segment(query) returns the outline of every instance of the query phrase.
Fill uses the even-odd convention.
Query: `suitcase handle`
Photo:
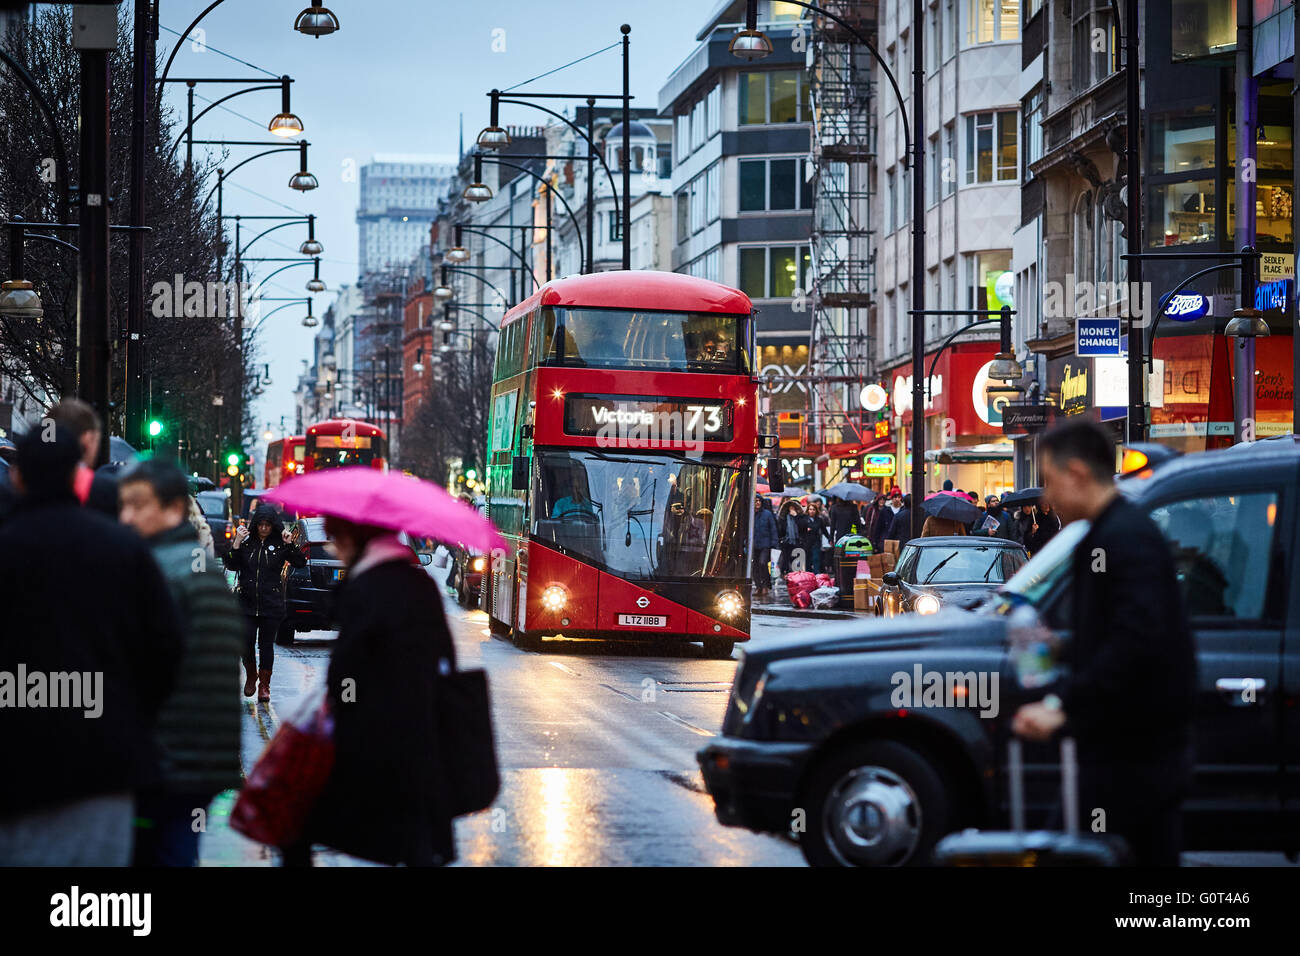
[[[1061,777],[1061,797],[1065,832],[1071,836],[1077,836],[1079,826],[1079,805],[1077,751],[1075,739],[1067,737],[1060,741]],[[1025,832],[1024,770],[1022,741],[1013,736],[1008,743],[1008,779],[1012,830],[1018,833]]]

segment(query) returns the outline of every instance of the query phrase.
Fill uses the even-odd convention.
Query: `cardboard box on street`
[[[854,584],[854,609],[858,611],[866,611],[871,609],[870,579],[862,578],[857,578]]]
[[[886,539],[884,542],[884,553],[897,555],[900,543],[898,539]]]
[[[886,552],[882,557],[883,561],[883,571],[886,572],[895,570],[897,556],[895,553]]]

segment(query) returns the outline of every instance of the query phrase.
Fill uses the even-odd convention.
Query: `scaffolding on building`
[[[875,414],[863,411],[859,396],[869,381],[873,362],[869,321],[875,290],[875,255],[871,222],[875,153],[873,62],[868,52],[848,29],[828,17],[814,16],[810,66],[813,113],[812,176],[814,203],[811,241],[812,277],[810,300],[812,315],[807,375],[809,410],[804,447],[832,457],[846,455],[875,441]],[[864,36],[874,39],[877,31],[877,0],[830,0],[821,5]]]

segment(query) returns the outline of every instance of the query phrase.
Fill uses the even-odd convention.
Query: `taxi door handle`
[[[1236,703],[1243,705],[1258,704],[1267,686],[1266,680],[1261,677],[1239,677],[1237,678],[1218,678],[1215,683],[1216,690],[1227,696],[1237,698]]]

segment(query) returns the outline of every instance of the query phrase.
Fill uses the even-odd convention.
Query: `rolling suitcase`
[[[984,831],[969,829],[946,836],[934,847],[933,860],[938,866],[1013,867],[1107,867],[1124,865],[1127,849],[1119,838],[1095,834],[1081,834],[1078,829],[1078,768],[1075,741],[1066,737],[1061,743],[1062,808],[1066,828],[1064,832],[1049,830],[1026,831],[1025,826],[1024,773],[1021,741],[1014,738],[1008,743],[1008,772],[1012,825],[1012,831]]]

